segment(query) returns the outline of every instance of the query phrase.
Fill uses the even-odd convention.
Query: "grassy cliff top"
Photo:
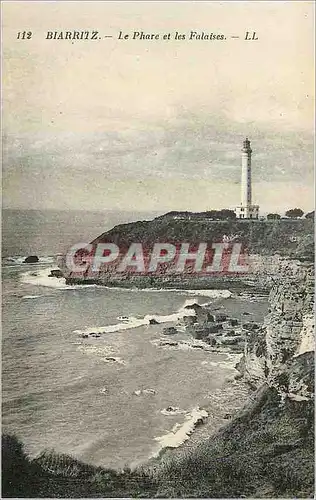
[[[94,244],[102,242],[113,242],[120,245],[128,245],[139,242],[149,246],[157,242],[166,242],[175,243],[186,242],[193,243],[222,241],[224,235],[243,243],[252,253],[288,255],[292,257],[311,256],[313,261],[314,222],[309,219],[288,219],[263,221],[257,220],[219,220],[215,221],[199,219],[175,219],[170,216],[164,216],[148,221],[139,221],[119,225],[101,235],[92,242]]]

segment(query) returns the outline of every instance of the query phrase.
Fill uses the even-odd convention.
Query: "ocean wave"
[[[33,271],[29,271],[22,273],[20,278],[22,283],[37,286],[41,286],[53,288],[62,290],[87,289],[94,288],[99,285],[67,285],[65,278],[50,277],[49,275],[54,268],[46,268]]]
[[[86,354],[95,354],[99,356],[105,357],[109,357],[113,355],[115,352],[113,348],[114,347],[108,346],[103,346],[105,345],[99,346],[87,344],[80,344],[78,348],[79,351],[81,351]]]
[[[22,273],[20,278],[22,283],[36,286],[40,286],[63,289],[63,288],[67,287],[65,278],[48,277],[50,273],[53,268],[48,268],[42,269],[35,271],[29,271]]]
[[[112,363],[112,364],[116,363],[121,365],[125,365],[126,363],[125,361],[118,356],[116,356],[115,350],[110,346],[102,346],[88,345],[80,344],[77,349],[84,353],[89,355],[90,354],[96,355],[103,361],[107,363]]]
[[[41,297],[40,295],[26,295],[21,297],[23,298],[21,299],[35,299]]]
[[[74,329],[73,333],[83,335],[87,335],[107,333],[112,333],[120,331],[127,330],[135,328],[142,326],[150,325],[150,320],[154,319],[158,324],[171,322],[175,322],[181,319],[185,316],[194,316],[196,312],[192,309],[186,309],[185,306],[190,304],[193,300],[189,299],[185,301],[184,305],[180,308],[178,312],[167,315],[147,315],[141,318],[131,316],[122,322],[115,324],[105,326],[97,327],[89,327],[85,329],[75,330]]]
[[[103,286],[101,287],[110,290],[126,291],[141,292],[148,292],[148,293],[152,292],[156,293],[163,292],[172,292],[183,295],[189,295],[207,297],[215,299],[220,298],[228,298],[232,296],[232,292],[226,289],[222,290],[216,289],[195,289],[161,288],[137,288],[121,287]]]
[[[186,414],[185,418],[185,422],[181,425],[177,423],[170,432],[162,436],[154,438],[159,444],[158,449],[153,453],[152,457],[158,457],[164,448],[177,448],[190,438],[191,435],[194,431],[198,424],[203,423],[208,416],[208,412],[198,407],[192,410],[191,412]]]
[[[217,289],[210,290],[206,290],[200,289],[202,290],[186,290],[188,291],[185,291],[191,295],[207,297],[212,298],[228,298],[232,296],[232,292],[228,290],[215,290]]]
[[[28,271],[21,274],[21,281],[26,284],[56,288],[63,290],[72,290],[97,288],[135,293],[136,292],[157,293],[161,292],[166,293],[172,292],[183,295],[199,296],[211,298],[215,299],[220,298],[228,298],[233,294],[228,290],[220,290],[214,289],[210,290],[206,289],[190,290],[186,290],[174,288],[139,288],[117,287],[106,286],[94,284],[84,285],[66,285],[66,278],[49,277],[49,275],[54,268],[49,268],[41,269],[34,271]]]
[[[183,304],[177,312],[167,315],[149,314],[143,317],[125,316],[121,316],[117,317],[122,319],[120,322],[115,324],[98,327],[99,326],[94,326],[83,329],[74,330],[73,333],[81,335],[87,335],[111,333],[122,331],[150,325],[150,320],[155,320],[157,324],[172,323],[176,322],[187,316],[196,316],[194,309],[186,307],[197,303],[196,299],[191,299],[186,299]]]
[[[180,350],[200,349],[205,351],[214,352],[214,348],[201,340],[196,339],[192,338],[186,340],[182,339],[176,340],[169,338],[157,338],[159,339],[154,339],[149,342],[153,345],[159,348],[174,348]]]
[[[213,367],[225,368],[229,368],[237,371],[236,368],[237,363],[240,362],[241,358],[243,357],[243,353],[225,353],[225,355],[227,359],[222,361],[215,361],[205,360],[200,364]]]
[[[133,394],[137,396],[146,395],[155,395],[156,393],[157,392],[153,389],[150,388],[146,389],[139,389],[134,391]]]

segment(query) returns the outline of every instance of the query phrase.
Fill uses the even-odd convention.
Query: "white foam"
[[[287,396],[292,400],[300,402],[303,401],[308,401],[309,399],[308,397],[297,394],[292,393],[288,393]]]
[[[168,315],[147,315],[143,318],[139,318],[131,316],[122,322],[116,324],[98,327],[89,327],[85,329],[75,330],[74,329],[73,333],[82,335],[85,334],[91,335],[93,333],[110,333],[137,328],[141,326],[149,325],[151,319],[155,319],[159,324],[171,322],[175,322],[181,319],[185,316],[195,316],[195,311],[192,309],[185,309],[183,305],[178,312]]]
[[[109,346],[99,346],[86,344],[82,344],[78,346],[78,349],[86,354],[98,355],[97,356],[104,362],[113,364],[116,363],[123,365],[126,365],[125,361],[120,358],[121,357],[116,356],[113,347]]]
[[[53,288],[63,290],[84,289],[98,286],[93,284],[89,285],[66,285],[66,279],[64,278],[50,277],[49,275],[54,268],[46,268],[33,271],[29,271],[22,273],[21,278],[21,282],[25,284],[29,284],[35,286],[41,286]]]
[[[133,293],[138,292],[148,292],[148,293],[152,292],[157,293],[161,292],[165,293],[168,292],[172,292],[177,293],[183,295],[188,295],[208,297],[213,299],[218,298],[229,298],[232,294],[232,292],[228,290],[208,289],[201,289],[193,290],[189,289],[167,288],[138,288],[118,287],[104,286],[102,287],[110,290],[129,291],[133,291]]]
[[[227,358],[227,360],[221,361],[212,361],[206,360],[201,363],[204,365],[213,367],[226,368],[227,368],[238,371],[235,369],[236,365],[241,359],[243,355],[242,353],[224,353]]]
[[[78,349],[86,354],[94,354],[102,356],[110,357],[114,354],[114,349],[110,346],[103,346],[105,345],[99,346],[88,344],[82,344],[80,345],[79,345]]]
[[[182,350],[197,349],[206,350],[204,351],[214,352],[214,348],[201,340],[196,339],[192,338],[186,340],[180,339],[176,341],[163,338],[157,338],[159,339],[154,339],[149,342],[158,347],[167,348],[174,348]]]
[[[119,323],[112,325],[97,327],[89,327],[85,329],[74,330],[73,333],[82,335],[87,334],[89,335],[93,333],[112,333],[138,327],[145,325],[150,323],[142,319],[138,319],[131,317],[128,322]]]
[[[22,283],[38,286],[43,286],[66,290],[93,288],[97,287],[109,290],[113,290],[129,292],[152,292],[157,293],[162,292],[164,293],[169,292],[173,292],[184,295],[202,296],[212,298],[228,298],[233,294],[228,290],[206,290],[202,289],[198,290],[186,290],[174,288],[139,288],[117,287],[112,287],[94,284],[88,284],[66,285],[66,278],[49,277],[49,275],[54,268],[39,269],[35,271],[22,272],[21,279]],[[53,257],[48,258],[54,260]]]
[[[139,389],[134,391],[133,394],[137,396],[144,395],[155,395],[156,393],[157,392],[153,389],[147,388],[149,389]]]
[[[201,289],[203,290],[187,290],[187,294],[188,293],[192,295],[207,297],[212,298],[227,298],[231,297],[232,293],[231,291],[227,290],[205,290]]]
[[[21,298],[23,299],[35,299],[41,297],[40,295],[26,295]]]
[[[160,452],[165,448],[169,447],[172,448],[176,448],[183,444],[187,440],[194,431],[196,427],[199,422],[203,422],[208,417],[208,413],[204,410],[197,407],[192,410],[191,413],[188,413],[185,418],[185,421],[182,425],[176,424],[171,431],[164,435],[154,439],[159,443],[159,447],[153,455],[155,457],[159,456]]]
[[[21,282],[25,284],[30,284],[36,286],[42,286],[56,288],[62,288],[66,286],[66,282],[65,278],[49,277],[50,272],[54,268],[43,269],[35,271],[29,271],[21,274]]]

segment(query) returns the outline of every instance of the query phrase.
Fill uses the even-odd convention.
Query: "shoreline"
[[[198,420],[188,438],[175,447],[167,446],[160,450],[158,456],[150,457],[148,461],[138,465],[153,474],[171,460],[177,459],[181,460],[198,449],[200,445],[213,436],[228,424],[251,399],[252,391],[249,385],[243,381],[235,380],[232,375],[232,379],[228,378],[223,388],[219,390],[216,396],[216,401],[214,407],[214,401],[207,401],[205,405],[200,409],[208,414],[203,421]],[[211,398],[211,396],[206,396],[206,398]]]
[[[103,287],[122,289],[134,289],[171,290],[180,290],[184,291],[191,290],[226,290],[228,289],[235,292],[248,290],[251,291],[268,294],[266,286],[262,285],[255,280],[250,278],[237,276],[236,277],[220,276],[191,278],[186,277],[182,277],[178,279],[169,279],[164,277],[158,278],[153,278],[149,276],[136,276],[133,278],[111,278],[107,280],[98,278],[65,278],[65,286],[89,286],[93,285]]]
[[[190,404],[188,397],[190,389],[187,390],[186,401],[183,405],[186,414],[187,413],[191,412],[194,408],[199,407],[201,411],[207,411],[208,417],[202,425],[195,425],[198,423],[194,421],[190,430],[188,438],[183,440],[175,447],[171,451],[171,453],[178,453],[177,449],[182,451],[189,449],[202,439],[205,433],[215,432],[220,426],[226,423],[224,417],[225,413],[229,413],[231,405],[230,402],[230,398],[234,399],[233,391],[229,389],[234,386],[233,374],[234,376],[234,368],[231,366],[232,362],[229,358],[231,351],[228,349],[213,349],[205,343],[203,343],[204,346],[209,353],[212,358],[214,354],[219,358],[215,360],[213,359],[207,360],[208,353],[204,352],[205,357],[195,354],[192,357],[192,362],[194,365],[196,359],[205,360],[205,364],[210,363],[210,373],[211,378],[215,364],[222,365],[213,373],[217,372],[218,381],[223,375],[223,379],[229,379],[229,382],[225,382],[225,395],[223,403],[216,402],[216,407],[221,413],[216,414],[217,410],[214,407],[207,394],[199,394],[198,398],[194,398],[194,390],[193,391]],[[195,303],[207,301],[211,307],[221,312],[230,304],[229,308],[233,311],[239,310],[242,305],[242,308],[253,307],[253,305],[246,300],[239,304],[239,297],[229,294],[221,295],[217,298],[215,294],[206,294],[200,293],[201,289],[194,290],[190,290],[194,296],[189,297],[188,300]],[[146,327],[148,334],[150,331],[150,336],[147,340],[145,336],[143,339],[150,342],[150,338],[153,337],[157,340],[162,337],[166,340],[171,339],[171,337],[162,335],[162,328],[175,325],[179,319],[180,313],[179,310],[171,316],[177,315],[177,318],[170,322],[170,321],[161,322],[157,327],[153,325]],[[174,425],[173,418],[168,421],[168,417],[166,420],[165,432],[158,431],[154,437],[152,437],[152,446],[154,449],[155,442],[172,432]],[[185,339],[195,351],[200,351],[200,349],[194,349],[192,344],[203,344],[197,339],[195,339],[190,335],[179,332],[178,339],[184,337]],[[142,324],[137,327],[131,329],[130,325],[124,325],[124,329],[127,335],[130,333],[135,334],[137,330],[139,331],[138,336],[142,336],[142,327],[147,326]],[[160,448],[158,460],[165,456],[167,457],[169,453],[169,446],[165,441],[163,448]],[[123,354],[121,358],[119,351],[117,357],[115,353],[108,356],[109,364],[117,365],[117,362],[111,363],[117,359],[125,359]],[[91,346],[99,347],[100,340],[94,339],[90,337],[88,342],[82,342],[83,345],[89,345],[92,340]],[[158,391],[160,393],[159,397],[166,398],[169,391],[165,392],[163,387],[160,383],[160,387]],[[182,358],[185,365],[185,359],[188,359],[189,353],[182,355],[179,353],[177,356],[177,364]],[[179,395],[176,396],[174,402],[170,398],[170,404],[181,405],[181,400]],[[121,332],[121,328],[117,328],[116,331],[103,332],[106,333],[113,334],[113,338],[118,333],[124,334],[125,332]],[[161,292],[179,291],[185,294],[189,292],[188,290],[177,290],[163,289]],[[151,452],[147,457],[141,460],[142,464],[146,463],[151,460]],[[180,429],[187,422],[183,421],[183,415],[179,420]],[[88,449],[87,452],[83,452],[86,456],[85,460],[90,460],[89,455],[90,453]],[[97,450],[96,460],[100,460],[97,457],[103,451],[98,448]],[[162,346],[163,350],[173,349],[174,347]],[[186,316],[190,316],[190,309],[186,309]],[[129,362],[127,368],[133,368],[132,362]],[[95,331],[93,327],[87,327],[90,332]],[[27,283],[38,287],[39,283]],[[186,368],[187,372],[186,377],[190,377],[190,372]],[[154,421],[156,418],[153,413],[150,417]],[[121,312],[124,314],[124,308],[122,304]],[[140,435],[139,438],[140,441],[145,438]],[[47,278],[47,280],[55,280],[56,278]],[[108,341],[107,335],[105,335],[104,340]],[[134,388],[136,389],[142,388],[141,385]],[[121,370],[125,369],[122,364],[122,368],[118,366]],[[105,328],[113,327],[113,325],[109,325]],[[206,296],[206,300],[202,301],[204,296]],[[212,390],[214,386],[210,385],[209,386]],[[164,357],[168,358],[168,352]],[[151,317],[159,316],[152,314]],[[170,392],[169,397],[172,396],[172,392]],[[212,299],[210,304],[208,299]],[[41,271],[45,274],[46,270]],[[172,340],[176,339],[173,335]],[[224,369],[226,364],[227,371]],[[32,277],[35,279],[38,277],[34,276]],[[144,376],[140,380],[144,380]],[[194,389],[194,385],[190,386]],[[243,406],[241,402],[239,406]],[[219,381],[216,385],[219,386]],[[159,290],[152,290],[155,292]],[[128,345],[124,348],[127,349]],[[210,291],[204,290],[206,292]]]

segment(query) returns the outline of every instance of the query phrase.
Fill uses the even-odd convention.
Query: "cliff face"
[[[308,388],[311,384],[311,380],[307,383],[308,374],[312,378],[312,365],[309,360],[313,358],[314,344],[314,284],[313,269],[309,267],[301,267],[300,272],[294,277],[290,274],[282,279],[272,287],[269,298],[270,308],[262,329],[251,336],[246,345],[243,358],[239,365],[240,370],[246,380],[256,389],[265,382],[271,387],[276,387],[280,394],[301,398],[312,398],[313,395]],[[302,373],[300,377],[300,365]]]
[[[286,271],[275,276],[276,281],[270,292],[270,309],[263,326],[248,337],[243,357],[237,367],[246,381],[255,389],[249,401],[230,423],[203,443],[190,455],[185,454],[177,461],[169,458],[158,471],[158,497],[166,497],[172,492],[174,497],[197,496],[204,498],[246,497],[257,498],[314,498],[314,360],[313,267],[285,262]]]

